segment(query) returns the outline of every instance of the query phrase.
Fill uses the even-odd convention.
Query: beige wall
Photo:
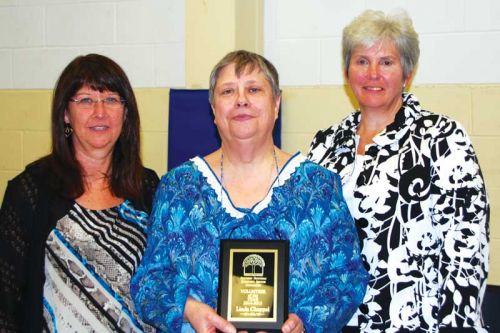
[[[434,86],[416,86],[411,89],[419,98],[424,108],[436,112],[446,114],[458,120],[465,126],[472,138],[485,177],[492,210],[490,227],[491,247],[490,270],[489,283],[500,285],[500,155],[497,150],[500,146],[500,113],[497,108],[500,103],[500,85],[438,85]],[[27,163],[49,152],[50,140],[49,129],[51,90],[28,90],[14,91],[0,90],[0,169],[0,200],[2,199],[7,181],[21,171]],[[283,88],[282,127],[282,143],[284,149],[290,152],[298,151],[307,152],[309,143],[316,131],[338,121],[354,108],[343,86],[317,86],[315,87],[287,87]],[[154,88],[152,89],[136,89],[142,123],[142,147],[144,163],[161,174],[165,173],[167,162],[168,88]]]

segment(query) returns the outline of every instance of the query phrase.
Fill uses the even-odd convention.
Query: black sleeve
[[[60,217],[64,215],[72,204],[73,200],[63,199],[55,195],[48,187],[47,169],[40,163],[36,162],[27,166],[26,170],[9,182],[4,197],[0,213],[0,332],[41,332],[44,324],[43,313],[43,286],[45,278],[44,270],[45,244],[48,234]]]
[[[37,190],[30,192],[31,186],[31,180],[29,176],[25,174],[21,174],[8,184],[0,212],[0,332],[16,332],[21,330],[23,314],[23,307],[24,291],[26,287],[28,259],[30,251],[31,239],[29,229],[29,222],[33,217],[33,209],[36,204],[36,200]]]

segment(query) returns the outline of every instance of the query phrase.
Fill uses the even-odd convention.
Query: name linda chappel
[[[236,311],[239,312],[244,312],[245,315],[253,315],[257,316],[260,313],[266,312],[270,312],[270,307],[259,307],[251,306],[253,307],[240,306],[236,306]]]

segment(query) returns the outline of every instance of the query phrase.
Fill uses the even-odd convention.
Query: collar
[[[409,93],[403,93],[403,104],[402,106],[396,115],[393,123],[389,124],[383,131],[374,137],[373,141],[380,146],[386,146],[394,143],[399,140],[407,133],[411,126],[421,115],[421,110],[420,103],[414,95]]]
[[[390,145],[398,141],[405,135],[415,121],[421,117],[421,108],[420,103],[414,95],[409,93],[402,93],[403,105],[397,113],[393,123],[389,124],[385,129],[373,138],[376,145],[381,146],[385,146]],[[358,110],[345,118],[335,135],[334,142],[338,142],[338,149],[354,150],[355,146],[355,135],[361,119],[361,112]]]

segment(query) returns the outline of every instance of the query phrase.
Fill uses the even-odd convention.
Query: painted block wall
[[[419,34],[421,51],[420,64],[413,84],[500,83],[500,62],[495,60],[500,52],[500,2],[496,0],[422,0],[418,1],[404,0],[399,1],[383,0],[336,1],[314,0],[273,0],[265,2],[264,53],[277,67],[281,75],[283,85],[296,86],[326,84],[342,84],[341,57],[340,47],[342,30],[352,19],[366,9],[389,11],[402,7],[410,14],[416,30]]]
[[[79,54],[100,53],[116,60],[124,69],[134,87],[181,87],[185,86],[184,63],[185,56],[184,47],[184,0],[114,0],[106,1],[84,0],[0,0],[0,89],[18,89],[53,88],[55,81],[66,64]]]

